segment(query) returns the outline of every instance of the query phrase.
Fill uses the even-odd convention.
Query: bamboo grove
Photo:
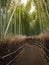
[[[25,5],[21,3],[21,0],[17,1],[19,2],[17,3],[16,4],[14,0],[0,0],[0,38],[6,37],[8,35],[35,35],[43,32],[48,31],[49,25],[49,0],[27,0],[27,4],[24,6]],[[31,13],[30,14],[31,6],[32,4],[35,8],[35,10]]]

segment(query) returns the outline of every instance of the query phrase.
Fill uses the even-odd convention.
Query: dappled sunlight
[[[32,5],[31,4],[31,9],[29,13],[33,13],[31,12],[35,11],[35,7]]]
[[[21,3],[25,5],[24,6],[27,4],[27,0],[21,0]]]

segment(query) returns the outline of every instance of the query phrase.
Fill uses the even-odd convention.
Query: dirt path
[[[16,62],[11,65],[48,65],[44,63],[46,63],[46,61],[44,57],[41,52],[42,52],[40,48],[36,46],[32,45],[34,46],[26,44],[23,51],[22,55],[15,61]]]

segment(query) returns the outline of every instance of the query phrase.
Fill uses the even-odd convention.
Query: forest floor
[[[41,40],[36,36],[32,37],[30,36],[26,37],[28,36],[18,36],[14,38],[8,38],[1,41],[0,42],[0,55],[1,57],[14,51],[18,49],[16,48],[18,48],[25,44],[23,51],[22,49],[23,52],[11,65],[49,65],[49,64],[47,64],[47,61],[43,53],[45,51],[39,47],[35,45],[33,45],[34,41],[38,42],[36,41],[41,42]],[[37,43],[36,42],[36,44],[37,44]]]

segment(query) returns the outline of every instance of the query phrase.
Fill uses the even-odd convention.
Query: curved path
[[[12,65],[48,65],[46,63],[46,59],[45,59],[43,54],[42,53],[43,50],[40,48],[34,45],[25,44],[25,46],[23,50],[23,52],[18,58],[18,59],[13,62]]]

